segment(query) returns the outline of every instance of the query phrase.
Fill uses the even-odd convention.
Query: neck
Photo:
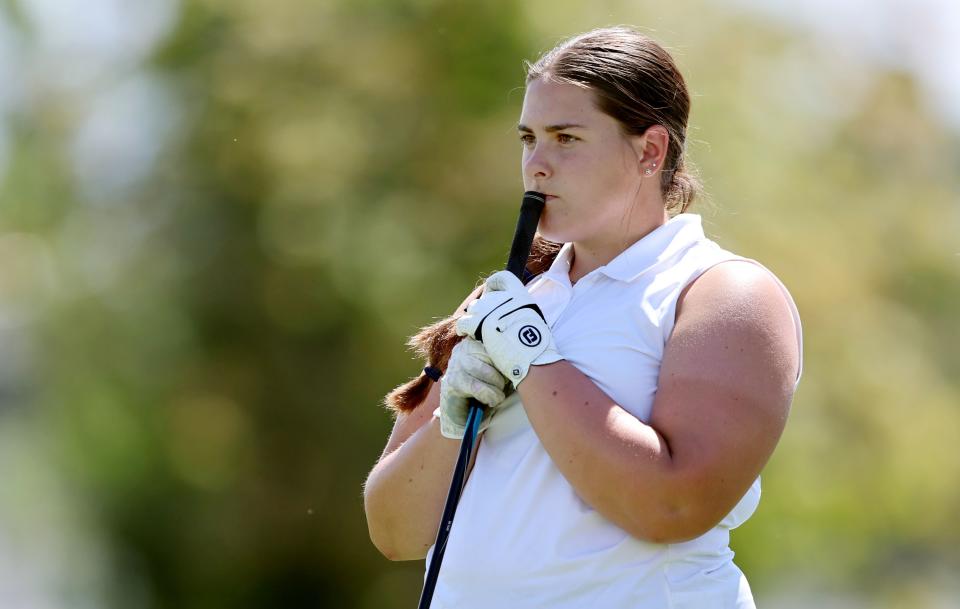
[[[569,275],[572,284],[592,271],[607,264],[632,245],[651,232],[663,225],[670,219],[664,207],[660,207],[657,211],[644,218],[637,218],[626,232],[617,231],[617,235],[573,242],[573,257]]]

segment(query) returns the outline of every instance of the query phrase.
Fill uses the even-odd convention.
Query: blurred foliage
[[[618,21],[642,24],[674,51],[695,96],[689,149],[712,197],[700,207],[708,232],[726,247],[764,262],[791,288],[805,322],[806,369],[785,436],[764,475],[764,497],[757,515],[733,535],[738,560],[765,606],[832,593],[875,607],[931,607],[958,598],[960,483],[960,243],[960,140],[922,103],[910,74],[876,69],[867,76],[813,41],[705,0],[684,0],[668,8],[649,2],[564,3],[508,0],[474,3],[427,0],[282,0],[278,2],[183,0],[175,29],[139,68],[160,80],[177,112],[150,172],[136,187],[90,194],[66,152],[95,90],[40,97],[7,119],[10,143],[0,194],[0,363],[0,475],[12,481],[0,503],[0,531],[25,558],[18,570],[50,585],[51,606],[178,607],[405,607],[416,603],[423,563],[390,564],[368,543],[360,489],[392,426],[379,401],[389,389],[420,369],[402,345],[413,329],[451,311],[481,275],[502,265],[522,188],[514,129],[522,100],[523,65],[566,35]],[[27,41],[32,34],[15,4],[8,10]]]

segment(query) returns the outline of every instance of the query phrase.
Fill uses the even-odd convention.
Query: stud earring
[[[652,171],[650,168],[648,168],[644,170],[644,175],[648,176],[652,175]]]

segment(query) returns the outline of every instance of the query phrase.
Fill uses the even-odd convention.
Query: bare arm
[[[459,442],[445,438],[440,433],[438,420],[431,415],[440,400],[436,384],[425,401],[412,412],[399,415],[385,451],[368,476],[364,489],[365,508],[371,540],[386,557],[392,560],[411,560],[424,558],[436,535],[459,448]]]
[[[439,384],[434,384],[425,400],[412,411],[399,415],[383,453],[369,475],[364,487],[364,502],[370,536],[375,546],[390,560],[408,560],[423,559],[435,539],[459,451],[460,441],[442,437],[439,422],[432,414],[439,404]],[[461,309],[479,294],[479,288],[460,305]]]
[[[776,282],[764,271],[751,264],[721,264],[701,276],[688,291],[678,311],[675,329],[667,344],[649,426],[630,415],[567,361],[533,367],[519,389],[526,412],[546,451],[580,496],[606,517],[636,537],[661,544],[695,538],[717,524],[740,499],[769,458],[783,430],[789,409],[798,365],[798,350],[791,312]]]

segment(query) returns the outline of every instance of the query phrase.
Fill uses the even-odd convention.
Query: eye
[[[535,143],[535,137],[531,134],[522,134],[519,139],[524,146],[529,146]]]
[[[562,144],[572,143],[578,139],[574,136],[562,133],[557,136],[558,141]]]

